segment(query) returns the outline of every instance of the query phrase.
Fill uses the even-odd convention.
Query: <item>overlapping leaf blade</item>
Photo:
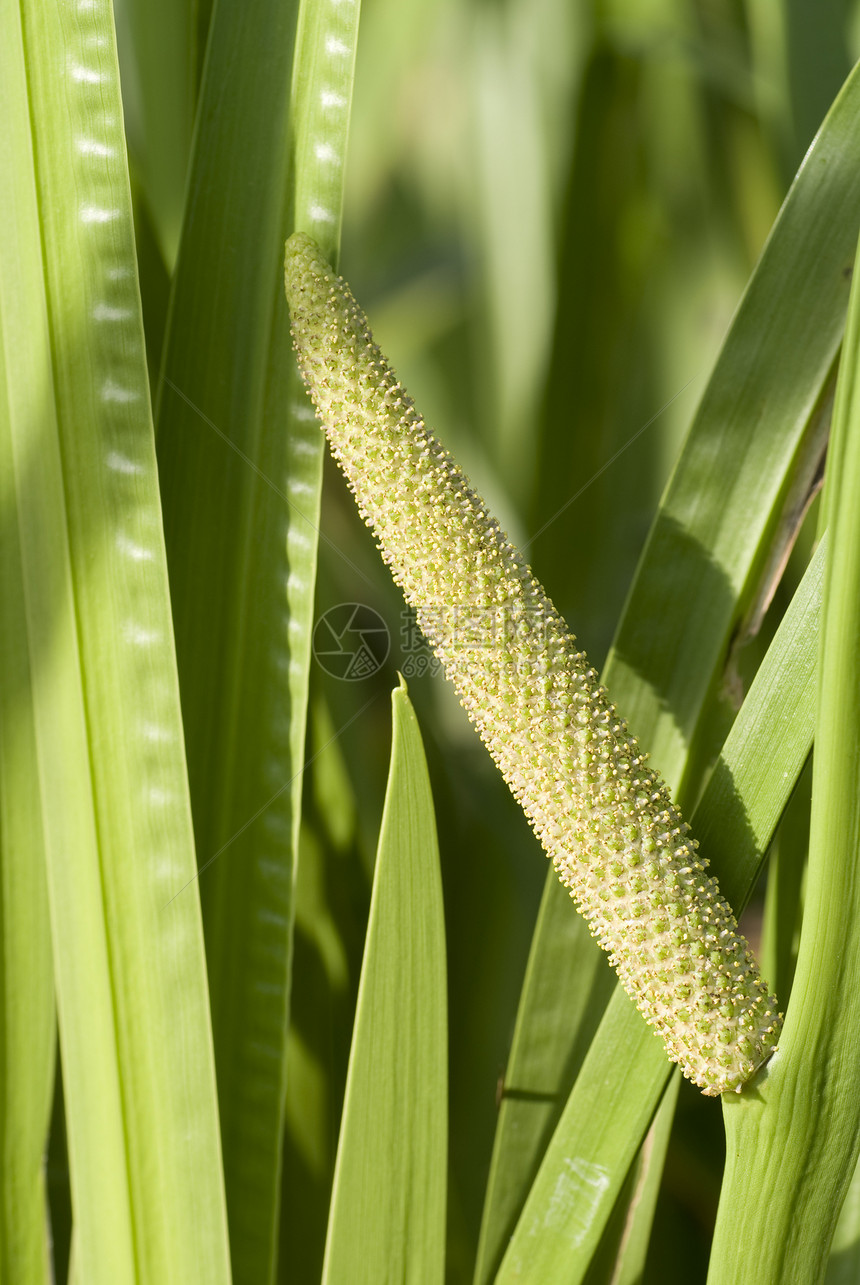
[[[497,1277],[499,1283],[524,1279],[523,1271],[534,1271],[542,1281],[581,1281],[672,1069],[656,1036],[645,1026],[626,994],[617,986],[545,1154]],[[754,885],[766,848],[811,746],[814,715],[814,678],[824,549],[822,545],[805,575],[727,740],[692,822],[732,904],[742,908]]]
[[[4,7],[0,82],[6,127],[0,266],[4,394],[2,405],[2,518],[11,540],[4,550],[4,655],[27,648],[13,704],[4,695],[4,735],[28,751],[17,767],[36,774],[19,803],[33,802],[29,857],[46,863],[75,1221],[75,1272],[88,1283],[229,1281],[224,1202],[201,924],[196,888],[180,902],[170,898],[193,878],[194,860],[133,237],[111,7],[97,0],[85,6],[28,3]],[[44,1096],[44,1070],[34,1067],[34,1099]],[[34,1016],[35,1030],[44,1030],[45,1008]]]
[[[42,272],[36,232],[38,218],[20,26],[7,23],[0,55],[0,97],[5,125],[0,142],[0,169],[7,179],[0,197],[0,226],[8,253],[0,255],[0,553],[0,797],[0,937],[3,965],[0,1022],[0,1138],[3,1142],[0,1157],[0,1278],[30,1285],[47,1285],[49,1270],[43,1164],[54,1072],[55,1016],[39,765],[38,732],[32,698],[33,666],[26,629],[26,591],[12,449],[14,420],[21,422],[24,434],[47,414],[40,405],[40,389],[51,392],[50,358]]]
[[[301,7],[264,0],[252,7],[228,1],[214,10],[163,368],[158,423],[159,460],[207,944],[234,1273],[239,1281],[266,1281],[275,1273],[293,905],[292,893],[303,763],[322,451],[319,432],[292,369],[281,265],[290,210],[303,208],[301,194],[324,180],[335,212],[324,220],[332,247],[339,238],[339,194],[349,112],[358,6],[310,5],[321,33],[318,50],[306,50],[295,26],[307,22]],[[312,97],[316,126],[308,152],[295,145],[307,132],[300,95],[290,79],[296,45],[297,77]]]
[[[860,196],[857,120],[860,109],[860,77],[855,70],[834,105],[790,193],[733,324],[652,529],[604,675],[610,692],[683,805],[712,746],[715,699],[734,629],[752,603],[797,492],[802,491],[816,453],[831,372],[843,329]],[[512,1227],[518,1184],[521,1200],[547,1137],[546,1111],[503,1105],[494,1161],[514,1164],[520,1174],[491,1189],[507,1192],[505,1207],[485,1208],[482,1271],[488,1271]],[[519,1050],[533,1043],[564,1045],[546,1033],[566,1027],[562,991],[544,1007],[525,994],[509,1075],[526,1094],[533,1086],[518,1073]],[[566,895],[550,874],[529,968],[529,986],[552,996],[551,986],[539,980],[559,975],[557,953],[544,927],[562,917]],[[553,1084],[565,1075],[563,1050],[544,1069],[544,1079]],[[509,1134],[507,1115],[517,1126]]]
[[[860,287],[855,277],[838,382],[833,435],[825,483],[829,549],[823,587],[808,870],[797,968],[780,1046],[756,1094],[724,1103],[727,1143],[727,1160],[709,1280],[726,1283],[754,1276],[764,1282],[823,1279],[833,1230],[860,1151],[860,1069],[851,1052],[860,1019],[860,928],[857,912],[857,876],[860,847],[860,795],[857,788],[857,765],[860,760],[860,681],[856,659],[860,616],[860,302]],[[766,1215],[771,1233],[766,1247],[755,1233]]]
[[[199,81],[203,58],[200,4],[193,0],[116,0],[115,8],[122,79],[126,132],[160,253],[171,270],[175,262],[180,232]]]

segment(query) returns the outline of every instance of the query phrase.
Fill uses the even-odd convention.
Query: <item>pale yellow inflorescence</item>
[[[286,243],[286,288],[298,361],[334,453],[399,585],[483,740],[638,1009],[662,1037],[669,1055],[707,1095],[739,1089],[774,1050],[782,1021],[714,878],[708,876],[684,820],[613,705],[556,609],[455,463],[426,427],[379,350],[346,284],[333,273],[313,240],[298,233]]]

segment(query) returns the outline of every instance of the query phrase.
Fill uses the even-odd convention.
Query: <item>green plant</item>
[[[662,4],[366,0],[358,45],[359,3],[168,3],[127,0],[108,0],[8,0],[0,14],[0,839],[2,940],[0,1281],[93,1283],[437,1280],[790,1281],[854,1279],[858,1260],[856,793],[857,291],[849,300],[860,213],[860,98],[852,4]],[[280,264],[287,235],[306,232],[336,267],[343,214],[345,271],[409,388],[551,592],[685,815],[731,907],[742,910],[770,856],[760,959],[787,1017],[778,1050],[751,1086],[725,1097],[726,1166],[717,1106],[681,1083],[554,878],[542,889],[534,839],[447,689],[335,475],[323,485],[323,443],[292,359]],[[826,494],[810,509],[832,420]],[[333,638],[355,682],[334,677]]]
[[[697,858],[688,828],[605,693],[553,605],[452,460],[427,429],[374,342],[365,317],[310,237],[296,233],[286,245],[286,288],[299,364],[335,454],[388,563],[477,729],[571,893],[644,1018],[662,1036],[668,1053],[707,1094],[739,1089],[775,1048],[781,1023],[729,907]]]

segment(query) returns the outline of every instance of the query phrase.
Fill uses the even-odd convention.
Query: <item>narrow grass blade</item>
[[[26,618],[26,593],[15,497],[8,483],[11,473],[12,416],[27,415],[25,377],[50,376],[38,258],[33,244],[22,258],[18,282],[12,279],[9,261],[0,254],[0,476],[7,481],[0,486],[0,766],[0,949],[2,960],[0,1010],[0,1280],[30,1285],[46,1285],[50,1278],[44,1160],[52,1100],[55,1059],[55,1011],[45,863],[45,837],[41,819],[38,742],[32,701],[33,665],[22,623]],[[32,190],[24,198],[17,186],[28,177],[26,103],[20,62],[12,68],[17,35],[4,26],[5,51],[0,51],[0,104],[6,126],[0,144],[0,171],[11,178],[7,190],[22,217],[36,216]],[[0,193],[0,225],[4,242],[19,246],[22,229],[15,226],[15,216]],[[29,359],[15,378],[12,370],[24,354],[8,328],[12,318],[26,340]]]
[[[849,24],[843,0],[823,0],[812,9],[803,4],[789,2],[783,5],[786,15],[786,68],[789,85],[794,149],[792,160],[798,164],[818,128],[839,85],[850,71],[852,58],[849,52]]]
[[[73,1228],[67,1133],[61,1059],[57,1058],[52,1113],[47,1153],[45,1159],[47,1175],[47,1192],[50,1215],[50,1229],[54,1279],[57,1283],[69,1280],[69,1265]]]
[[[445,940],[441,879],[432,798],[418,723],[403,684],[392,694],[393,730],[391,764],[381,829],[339,1142],[323,1277],[324,1285],[374,1285],[386,1281],[443,1282],[444,1275],[447,1144],[447,1042]]]
[[[292,890],[301,793],[321,468],[321,438],[292,372],[281,266],[290,206],[316,208],[320,181],[339,218],[339,189],[348,120],[358,5],[313,4],[322,65],[297,52],[307,103],[290,83],[299,6],[268,0],[254,7],[226,0],[214,10],[163,369],[158,425],[159,458],[209,968],[234,1273],[238,1281],[271,1280],[276,1262],[292,921]],[[290,147],[290,136],[305,138],[311,103],[314,125],[306,153]],[[325,222],[330,246],[338,243],[339,221]]]
[[[640,1018],[634,1039],[628,1018],[637,1012],[621,988],[617,988],[547,1150],[495,1279],[502,1285],[517,1281],[539,1280],[550,1285],[582,1281],[614,1207],[633,1158],[648,1129],[671,1070],[659,1042]],[[617,1080],[624,1091],[606,1096],[602,1082]]]
[[[170,271],[174,267],[178,247],[203,51],[198,44],[197,0],[117,0],[115,5],[126,130],[132,159],[145,199],[161,254]]]
[[[475,1281],[491,1280],[558,1120],[567,1094],[575,1081],[616,984],[616,978],[580,915],[574,913],[568,896],[557,896],[557,878],[546,882],[534,936],[544,947],[538,956],[533,949],[525,977],[501,1100],[480,1236]],[[559,994],[564,996],[564,1021],[559,1021]]]
[[[339,252],[347,142],[349,130],[360,8],[360,0],[345,4],[330,0],[322,4],[309,0],[300,3],[292,88],[292,229],[311,234],[335,267]]]
[[[635,1160],[629,1169],[584,1278],[584,1285],[618,1285],[622,1277],[627,1281],[639,1282],[650,1240],[652,1220],[663,1175],[663,1168],[674,1119],[681,1076],[677,1072],[669,1078],[658,1109]]]
[[[55,1060],[55,1013],[39,768],[38,732],[33,701],[33,662],[26,629],[26,586],[12,456],[14,421],[36,424],[42,383],[50,390],[51,374],[42,267],[38,251],[37,212],[22,33],[17,13],[4,17],[0,53],[0,107],[5,125],[0,142],[0,170],[6,178],[0,196],[0,227],[5,253],[0,252],[0,573],[0,931],[2,986],[0,1003],[0,1279],[30,1285],[46,1285],[50,1277],[44,1159],[52,1101]]]
[[[25,587],[21,569],[21,545],[10,497],[4,497],[0,546],[0,609],[5,626],[0,631],[0,929],[3,966],[0,1004],[0,1280],[30,1285],[48,1285],[49,1269],[44,1161],[51,1106],[55,1060],[55,1010],[45,864],[45,849],[38,775],[39,759],[33,707],[27,697],[32,689],[32,669],[25,631],[19,627],[25,616]],[[0,468],[9,467],[11,393],[6,350],[9,338],[2,317],[9,298],[4,264],[0,266]],[[10,229],[0,200],[0,224],[7,236]],[[9,173],[5,156],[0,161],[4,173]],[[12,113],[3,113],[8,125]]]
[[[762,663],[711,774],[706,789],[693,815],[693,827],[731,905],[742,909],[747,903],[763,858],[811,751],[815,714],[815,681],[821,596],[829,535],[825,535],[819,544]]]
[[[536,26],[543,24],[545,40],[564,40],[562,27],[548,24],[540,7],[527,2],[477,9],[472,72],[476,140],[474,144],[475,204],[480,233],[476,241],[482,252],[486,322],[485,346],[490,353],[488,425],[496,438],[494,452],[508,491],[522,506],[530,499],[535,461],[533,438],[555,301],[554,293],[550,161],[546,148],[534,144],[541,135],[542,80],[534,74],[530,41]]]
[[[832,367],[842,334],[860,199],[860,143],[856,123],[860,109],[860,74],[855,70],[832,109],[788,197],[731,328],[647,544],[603,677],[615,701],[651,754],[683,807],[712,748],[702,730],[712,719],[733,630],[754,601],[773,543],[780,539],[785,516],[810,469]],[[540,1012],[531,1001],[519,1023],[511,1057],[512,1075],[523,1091],[531,1088],[518,1071],[519,1048],[544,1039],[547,1028],[566,1029],[566,995],[559,989]],[[558,915],[544,911],[532,945],[529,977],[547,976],[541,992],[552,997],[550,981],[558,972],[557,949],[546,939],[546,924],[560,920],[566,895],[550,872],[546,897],[559,903]],[[523,1118],[519,1118],[515,1148],[525,1159],[518,1178],[509,1176],[503,1185],[512,1200],[516,1182],[524,1199],[530,1165],[546,1126],[545,1116],[535,1110],[535,1141],[529,1142]],[[511,1231],[511,1208],[485,1207],[482,1246],[498,1253]],[[503,1109],[495,1148],[505,1148],[506,1113]],[[563,1074],[562,1054],[543,1077],[552,1080]],[[812,342],[803,316],[816,318]],[[490,1271],[492,1252],[480,1269]]]
[[[654,94],[649,95],[649,61],[631,58],[623,43],[594,32],[576,99],[576,125],[568,169],[557,269],[558,304],[541,409],[536,495],[528,518],[536,569],[559,607],[575,625],[594,664],[602,662],[616,626],[638,550],[630,531],[647,529],[659,484],[650,476],[659,452],[654,438],[666,428],[666,416],[660,416],[643,437],[638,433],[662,400],[652,381],[660,362],[654,351],[660,318],[641,316],[641,302],[655,268],[654,240],[642,232],[643,248],[631,256],[625,238],[632,219],[641,223],[641,210],[653,199],[658,176],[651,172],[660,134],[652,125]],[[696,108],[671,66],[663,61],[658,74],[669,77],[678,111],[695,132]],[[683,163],[679,165],[677,137],[672,137],[673,165],[690,181],[690,150],[701,166],[703,138],[696,148],[684,147]],[[573,571],[569,554],[574,540],[584,553]],[[666,8],[656,21],[666,26]],[[678,386],[693,372],[686,368]]]
[[[194,859],[140,310],[111,7],[105,0],[77,6],[29,1],[4,7],[0,76],[4,125],[4,181],[0,188],[0,303],[3,390],[0,432],[3,523],[11,538],[4,553],[3,626],[25,648],[28,669],[11,710],[4,698],[4,757],[9,735],[38,765],[28,791],[38,804],[30,820],[33,860],[44,843],[75,1220],[75,1271],[89,1285],[224,1283],[230,1279],[202,933],[196,892],[171,903],[172,892],[193,879]]]
[[[268,354],[286,322],[279,293],[286,182],[289,86],[296,8],[273,1],[253,7],[225,0],[214,13],[162,370],[158,420],[158,451],[210,985],[233,1272],[238,1282],[270,1280],[275,1265],[292,911],[292,874],[301,764],[295,753],[295,725],[303,727],[304,635],[301,622],[288,631],[287,584],[312,582],[315,530],[301,522],[302,556],[294,566],[288,553],[288,530],[296,523],[289,472],[288,426]]]
[[[526,1278],[531,1270],[540,1281],[573,1283],[583,1278],[629,1168],[650,1123],[671,1070],[658,1040],[644,1024],[620,988],[616,988],[545,1154],[497,1276],[500,1285]],[[732,905],[741,909],[753,887],[772,834],[808,754],[812,738],[815,657],[824,548],[822,544],[795,595],[733,727],[691,823]],[[781,732],[774,743],[774,726]]]
[[[860,1151],[856,1105],[860,1091],[860,1068],[852,1055],[860,1014],[860,925],[857,914],[857,875],[860,852],[860,797],[857,790],[857,764],[860,759],[860,674],[856,661],[860,614],[860,287],[855,280],[838,384],[833,436],[826,481],[829,549],[824,583],[808,876],[797,970],[779,1050],[762,1076],[756,1093],[723,1103],[727,1135],[727,1160],[709,1280],[720,1283],[752,1278],[765,1282],[821,1280],[838,1213]],[[759,1235],[766,1219],[768,1236]]]
[[[781,821],[774,848],[769,859],[761,950],[762,971],[784,1005],[788,1003],[794,978],[802,917],[803,884],[807,861],[811,796],[811,762],[803,773]]]
[[[734,627],[752,602],[782,520],[808,427],[812,425],[842,339],[860,207],[860,70],[854,71],[837,99],[789,193],[727,337],[646,545],[605,674],[613,695],[663,771],[680,791],[698,766],[686,759],[713,681],[725,663]],[[683,634],[666,646],[665,620],[685,619]]]
[[[339,256],[344,180],[361,1],[302,0],[299,9],[291,88],[289,230],[300,229],[313,235],[334,264]],[[329,1047],[331,1012],[325,1004],[314,1007],[309,984],[303,996],[306,1016],[300,1032],[291,1031],[293,1065],[302,1072],[287,1088],[287,1147],[280,1229],[282,1247],[278,1279],[291,1281],[296,1273],[319,1273],[329,1204],[333,1139],[330,1098],[332,1087],[327,1059],[317,1060],[314,1049]],[[292,570],[286,585],[295,661],[291,670],[291,699],[297,711],[306,708],[313,620],[317,543],[312,534],[319,526],[324,440],[292,356],[281,275],[279,307],[284,320],[271,349],[270,365],[278,374],[279,408],[287,408],[288,467],[294,516],[288,527],[288,557]],[[304,721],[296,718],[291,731],[293,760],[300,767],[304,754]],[[306,1156],[309,1146],[315,1160],[311,1183],[290,1165],[291,1153]],[[341,725],[316,748],[319,754],[342,730]],[[300,1201],[290,1200],[290,1190],[297,1182],[303,1187]],[[352,566],[350,556],[332,545],[333,552]],[[301,797],[301,781],[296,781],[296,810]]]
[[[847,14],[842,0],[823,0],[813,8],[784,0],[775,5],[763,0],[745,0],[754,60],[754,72],[760,117],[773,139],[778,159],[786,176],[790,177],[799,165],[835,94],[850,70]]]
[[[680,1074],[676,1071],[671,1076],[650,1129],[642,1145],[637,1166],[633,1168],[636,1178],[630,1200],[625,1209],[625,1217],[610,1285],[639,1285],[643,1279],[655,1212],[662,1179],[666,1155],[669,1144],[681,1080]]]

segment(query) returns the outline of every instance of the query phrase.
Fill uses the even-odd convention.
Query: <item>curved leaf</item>
[[[656,1109],[671,1068],[655,1035],[641,1020],[625,994],[616,988],[542,1161],[497,1276],[500,1285],[529,1277],[548,1282],[582,1280],[631,1164]],[[785,616],[727,740],[692,823],[732,905],[742,907],[754,885],[766,848],[811,747],[814,712],[814,681],[820,597],[825,545],[821,544]],[[781,731],[775,743],[773,728]]]
[[[754,1094],[724,1101],[727,1158],[709,1279],[715,1282],[822,1280],[837,1216],[860,1153],[857,1107],[860,1071],[854,1049],[860,1015],[860,921],[857,910],[860,845],[860,795],[857,788],[857,765],[860,760],[860,675],[857,664],[857,638],[860,631],[860,287],[856,277],[839,375],[833,433],[825,483],[829,547],[824,581],[808,873],[796,974],[779,1048]],[[756,1234],[766,1216],[769,1236]]]
[[[682,806],[713,747],[703,744],[735,629],[752,606],[786,526],[814,470],[828,411],[828,390],[843,328],[860,201],[860,72],[855,70],[830,112],[788,196],[730,330],[679,461],[666,490],[603,675],[612,697],[655,760]],[[550,873],[533,945],[508,1076],[525,1093],[555,1085],[553,1109],[503,1104],[493,1160],[492,1202],[484,1210],[482,1271],[488,1272],[504,1246],[547,1138],[548,1123],[560,1110],[569,1045],[565,1044],[567,994],[551,988],[560,966],[553,925],[564,921],[566,895]],[[536,1081],[525,1077],[520,1064],[529,1045],[544,1049],[543,1071]]]

